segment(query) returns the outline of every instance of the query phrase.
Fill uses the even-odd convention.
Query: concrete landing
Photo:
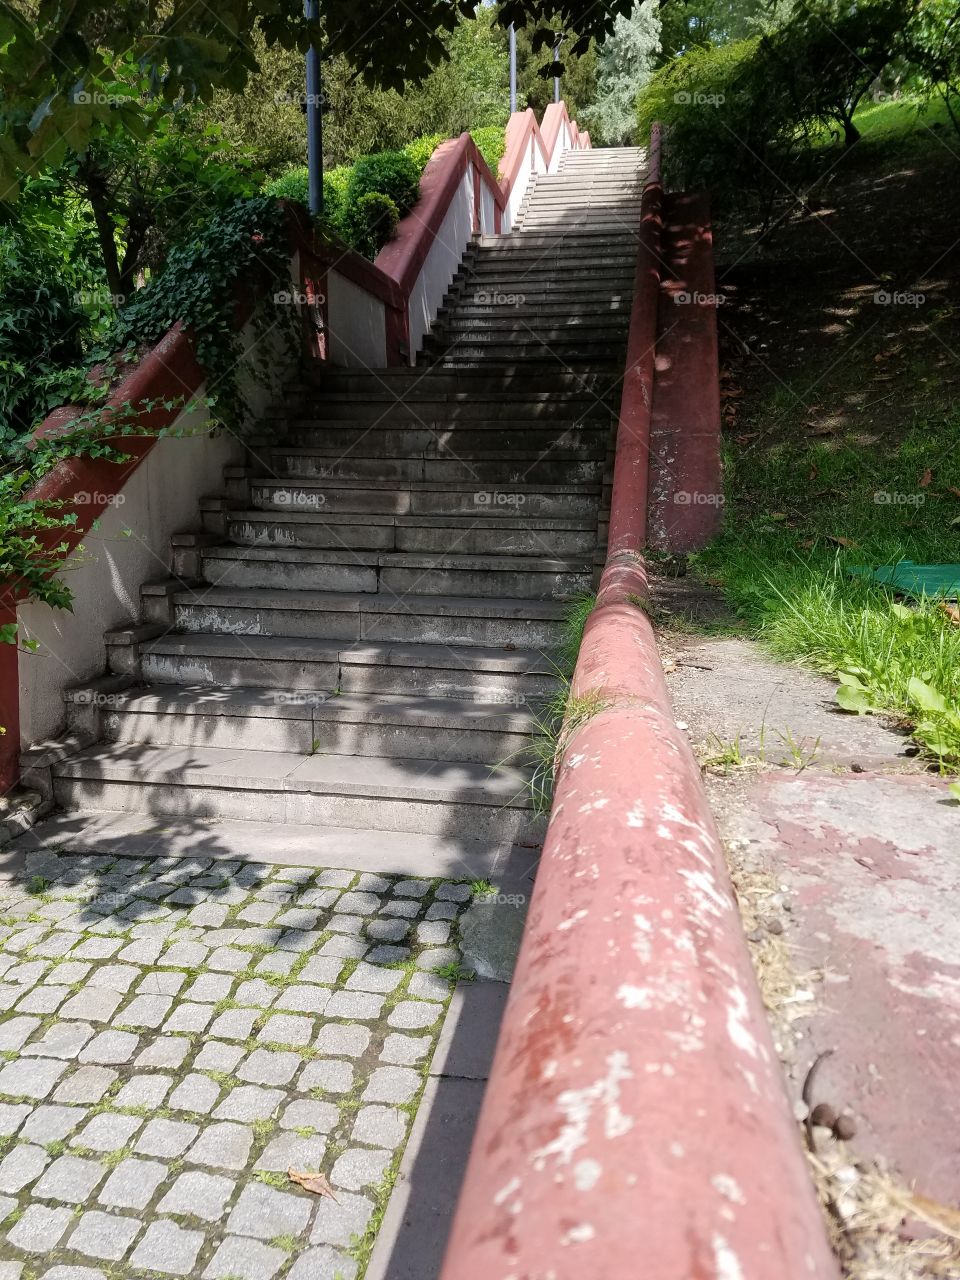
[[[776,871],[787,911],[777,913],[799,972],[812,974],[815,1003],[789,1081],[798,1100],[806,1071],[820,1051],[834,1050],[817,1071],[815,1100],[852,1113],[857,1130],[853,1141],[857,1152],[894,1162],[904,1180],[925,1195],[946,1204],[960,1204],[960,1092],[960,840],[957,805],[939,778],[869,775],[835,778],[809,772],[796,777],[762,776],[748,783],[735,809],[725,814],[724,831],[748,842],[748,853]]]
[[[875,718],[850,716],[835,710],[833,681],[775,662],[748,640],[694,636],[665,628],[660,638],[676,713],[706,766],[706,786],[725,844],[776,1027],[790,1092],[799,1106],[807,1071],[824,1050],[834,1051],[819,1066],[811,1099],[851,1118],[851,1154],[886,1163],[901,1183],[947,1205],[960,1204],[960,1097],[955,1084],[960,1077],[960,809],[945,780],[907,753],[904,735]],[[779,942],[786,942],[790,979],[769,972]],[[719,762],[723,747],[737,738],[744,763]]]
[[[21,873],[28,855],[68,848],[73,852],[129,857],[195,857],[312,867],[341,867],[358,871],[513,882],[528,876],[540,855],[537,848],[397,831],[186,818],[180,819],[142,814],[93,811],[55,815],[0,849],[0,878],[7,879]]]

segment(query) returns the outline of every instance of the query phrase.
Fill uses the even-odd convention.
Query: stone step
[[[571,244],[588,254],[597,249],[622,246],[619,232],[603,228],[597,229],[589,226],[569,233],[553,232],[545,233],[518,228],[505,235],[477,235],[471,243],[471,248],[479,251],[507,246],[520,247],[550,247]]]
[[[288,467],[300,474],[309,469],[312,460],[342,456],[349,452],[386,459],[421,460],[445,460],[465,458],[491,459],[542,453],[548,449],[553,456],[575,458],[596,457],[599,443],[606,440],[606,424],[595,420],[581,423],[574,418],[557,420],[557,425],[540,427],[528,421],[510,424],[496,420],[474,424],[453,424],[447,428],[413,421],[409,427],[371,427],[355,420],[344,423],[334,422],[306,427],[301,419],[292,416],[288,421],[288,433],[283,447],[272,447],[268,453],[272,468]]]
[[[394,367],[372,373],[349,367],[302,370],[300,378],[289,383],[291,388],[312,391],[322,390],[325,396],[344,391],[368,390],[371,397],[383,399],[410,399],[415,393],[425,400],[452,398],[463,400],[489,396],[508,396],[521,399],[568,394],[577,395],[582,380],[574,374],[533,377],[527,370],[519,370],[508,361],[457,378],[439,371],[434,374],[408,366]]]
[[[566,247],[560,240],[551,247],[521,244],[512,244],[466,251],[460,269],[466,271],[481,265],[488,267],[495,265],[498,269],[509,270],[518,265],[523,268],[534,267],[540,271],[550,271],[561,277],[571,266],[585,270],[585,255],[579,246],[572,244]],[[608,270],[624,264],[634,265],[636,260],[636,245],[624,243],[590,251],[589,260],[598,270]],[[552,214],[544,213],[542,217],[552,217]]]
[[[289,692],[340,689],[346,692],[428,696],[500,702],[505,706],[526,706],[550,696],[559,684],[554,659],[535,649],[452,645],[352,643],[309,638],[203,633],[166,633],[141,645],[139,678],[150,683],[266,688]]]
[[[589,590],[593,563],[517,556],[499,557],[453,554],[425,556],[406,552],[389,552],[222,545],[201,549],[201,580],[214,586],[319,592],[378,593],[394,597],[410,592],[458,596],[510,596],[534,599],[567,598]]]
[[[545,518],[520,522],[504,519],[478,524],[476,517],[414,517],[368,514],[355,524],[342,517],[296,512],[282,515],[250,509],[229,515],[226,535],[236,544],[330,548],[349,547],[358,551],[371,550],[423,552],[442,552],[454,549],[467,554],[531,555],[548,550],[553,557],[589,557],[595,543],[595,516],[571,521]]]
[[[616,341],[626,334],[629,324],[629,312],[611,317],[587,317],[581,322],[552,323],[548,321],[534,322],[521,318],[513,320],[506,318],[478,323],[476,319],[459,316],[456,312],[435,326],[430,336],[435,337],[441,335],[449,340],[487,342],[502,342],[507,341],[520,343],[565,341],[572,337],[578,339],[582,337]]]
[[[283,429],[293,417],[300,429],[314,431],[356,424],[363,428],[419,429],[435,432],[451,431],[455,429],[485,430],[498,427],[501,421],[554,430],[559,434],[571,424],[607,420],[616,407],[618,381],[591,371],[584,371],[578,393],[552,397],[546,394],[527,397],[519,402],[506,393],[496,398],[419,399],[414,396],[404,400],[370,399],[365,389],[328,395],[322,401],[323,417],[310,416],[317,410],[317,400],[305,394],[263,415],[264,421]]]
[[[589,323],[595,318],[629,315],[631,299],[619,295],[584,298],[572,309],[569,300],[553,301],[550,294],[545,292],[535,300],[526,300],[522,303],[490,302],[474,302],[468,294],[438,309],[435,323],[442,324],[448,317],[468,318],[480,321],[494,321],[504,317],[523,319],[532,325],[559,319],[577,325]]]
[[[487,597],[480,598],[408,593],[401,599],[370,593],[344,593],[246,588],[204,587],[171,593],[172,625],[176,630],[250,636],[265,635],[378,643],[410,643],[495,646],[514,644],[533,649],[554,648],[562,642],[567,607],[561,601]]]
[[[508,485],[512,483],[566,485],[597,482],[602,478],[603,468],[602,447],[597,445],[594,459],[572,458],[554,455],[554,446],[546,443],[539,454],[513,452],[502,458],[483,457],[474,452],[463,458],[456,457],[454,448],[446,458],[412,458],[376,456],[370,451],[358,448],[357,453],[304,451],[283,455],[274,455],[275,465],[272,469],[280,476],[293,478],[304,476],[326,479],[394,479],[398,481],[457,482],[473,481],[480,485]]]
[[[612,237],[611,223],[618,220],[635,228],[640,219],[640,195],[630,196],[622,200],[592,192],[579,198],[573,198],[565,193],[551,197],[537,196],[521,212],[521,235],[531,229],[531,220],[546,212],[563,220],[564,225],[557,232],[593,232],[598,239],[598,247],[602,252],[606,237]],[[503,237],[514,243],[512,237]]]
[[[494,765],[509,758],[520,759],[537,733],[538,705],[515,705],[479,695],[470,701],[413,694],[346,693],[337,690],[307,691],[267,688],[212,689],[208,686],[159,686],[129,689],[115,696],[100,714],[100,734],[106,741],[150,745],[195,746],[309,754],[359,755],[411,759],[440,759]],[[74,724],[73,709],[85,716],[91,690],[80,688],[68,693],[68,728]]]
[[[506,307],[521,310],[526,307],[536,310],[554,308],[577,312],[614,305],[631,305],[633,292],[633,279],[623,285],[616,284],[599,291],[594,282],[585,280],[573,285],[563,281],[554,287],[549,284],[527,283],[515,293],[502,292],[498,287],[462,279],[445,297],[442,310],[455,306],[471,306],[489,312]]]
[[[372,513],[403,515],[474,515],[479,518],[490,519],[502,515],[515,515],[522,508],[524,515],[569,518],[595,511],[599,495],[599,486],[512,485],[509,492],[492,491],[476,483],[433,483],[425,481],[327,480],[304,477],[294,481],[275,478],[254,478],[251,483],[252,503],[261,510]]]
[[[595,291],[602,293],[605,282],[636,263],[636,251],[632,245],[628,245],[621,251],[605,255],[590,266],[583,256],[561,254],[554,250],[527,250],[507,251],[485,250],[463,260],[455,275],[455,279],[483,275],[505,292],[512,292],[520,279],[542,281],[561,288],[569,281],[595,280]]]
[[[455,304],[438,314],[434,327],[456,326],[490,333],[541,329],[553,332],[619,329],[628,323],[630,313],[627,307],[612,308],[606,299],[600,299],[588,308],[555,306],[551,312],[539,307],[504,307],[488,310],[486,314],[475,315],[475,305],[468,301],[460,305]]]
[[[624,331],[620,341],[609,338],[592,338],[588,336],[573,338],[542,339],[534,335],[500,342],[482,342],[472,338],[457,339],[453,334],[448,340],[435,335],[425,340],[424,349],[431,357],[441,357],[444,364],[449,366],[451,355],[469,359],[473,363],[489,355],[497,358],[511,354],[515,356],[522,353],[525,359],[565,363],[580,362],[599,366],[608,361],[622,368],[626,336]]]
[[[488,839],[434,836],[379,828],[349,828],[318,824],[295,824],[191,818],[183,823],[172,823],[162,815],[81,810],[48,818],[8,846],[7,853],[48,854],[50,849],[69,848],[72,853],[146,860],[155,859],[161,846],[166,857],[193,859],[199,848],[216,862],[234,861],[321,868],[335,867],[366,872],[384,872],[420,878],[476,879],[500,884],[507,868],[522,876],[530,874],[536,858],[535,846],[518,847]]]
[[[593,212],[573,213],[564,209],[541,208],[532,210],[524,216],[523,224],[526,231],[549,235],[575,231],[589,225],[599,225],[619,234],[619,249],[612,246],[598,252],[598,259],[604,266],[622,257],[636,254],[641,224],[639,210],[607,213],[598,218]],[[536,253],[549,254],[556,259],[560,273],[574,264],[579,265],[592,260],[593,254],[572,244],[569,248],[530,250],[516,249],[516,253]],[[484,257],[497,251],[485,248],[481,252]]]
[[[574,200],[585,196],[608,201],[615,204],[630,199],[639,199],[643,189],[643,183],[640,173],[633,171],[597,173],[568,173],[561,175],[538,175],[537,181],[526,189],[525,198],[534,203],[548,196],[561,196]]]
[[[68,808],[170,815],[176,818],[252,820],[299,824],[310,823],[347,827],[381,827],[438,835],[524,839],[540,834],[544,824],[534,816],[525,773],[507,766],[493,771],[485,765],[450,761],[291,753],[220,748],[99,744],[54,765],[54,798]]]
[[[532,294],[557,291],[576,292],[590,298],[605,298],[632,283],[636,267],[635,259],[600,265],[592,272],[582,266],[572,266],[562,271],[554,264],[494,263],[479,259],[457,273],[448,293],[469,291],[525,299]]]

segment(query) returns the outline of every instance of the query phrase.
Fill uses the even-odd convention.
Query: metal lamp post
[[[322,90],[320,57],[318,48],[312,42],[306,56],[306,108],[309,209],[315,215],[321,214],[324,208],[323,185],[322,128]],[[311,22],[318,21],[318,0],[304,0],[304,16]]]
[[[512,22],[509,27],[509,77],[510,111],[512,115],[517,109],[517,70],[516,47],[516,36],[515,27]]]

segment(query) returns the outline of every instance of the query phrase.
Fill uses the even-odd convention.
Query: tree
[[[123,305],[143,271],[160,267],[168,246],[191,227],[238,197],[253,194],[259,182],[245,150],[226,146],[216,125],[201,126],[193,107],[172,108],[158,102],[150,133],[142,144],[119,128],[100,134],[80,156],[68,156],[53,176],[67,189],[87,202],[92,213],[108,288],[115,306]]]
[[[631,141],[636,127],[636,104],[639,91],[650,81],[660,46],[660,18],[656,0],[640,0],[628,17],[618,16],[612,33],[600,48],[598,59],[597,98],[588,115],[589,122],[606,143],[621,144]]]
[[[662,0],[660,5],[661,41],[663,62],[692,48],[735,42],[757,33],[757,27],[763,17],[767,15],[778,0]]]
[[[788,86],[798,123],[804,125],[816,122],[840,127],[846,145],[851,145],[861,137],[852,117],[866,91],[901,48],[905,30],[919,4],[917,0],[804,0],[784,25],[763,38],[761,53],[772,74]]]
[[[943,101],[955,130],[960,134],[960,112],[957,105],[960,98],[960,9],[955,0],[925,0],[918,7],[905,33],[905,54],[919,68],[921,83],[928,96],[938,95]]]

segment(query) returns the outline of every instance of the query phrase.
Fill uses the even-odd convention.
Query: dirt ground
[[[736,395],[726,401],[726,424],[734,438],[741,429],[757,431],[757,410],[767,408],[756,447],[769,446],[796,433],[877,442],[899,433],[912,414],[955,402],[960,381],[960,309],[956,304],[960,251],[956,211],[960,198],[960,139],[941,129],[921,131],[911,146],[864,142],[850,151],[827,154],[815,187],[784,196],[792,210],[781,209],[770,231],[720,218],[715,227],[718,290],[725,298],[718,311],[724,367]]]

